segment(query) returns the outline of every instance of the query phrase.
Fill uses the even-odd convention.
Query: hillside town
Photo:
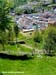
[[[0,0],[0,75],[56,75],[56,0]]]
[[[44,12],[42,12],[34,14],[25,14],[18,16],[15,17],[17,23],[20,28],[24,30],[25,29],[26,30],[27,29],[28,30],[33,29],[33,30],[37,27],[35,26],[39,26],[37,28],[41,30],[45,29],[46,28],[50,25],[56,26],[56,8],[54,9],[52,10],[54,11],[48,11],[44,10]],[[34,24],[35,24],[35,25],[34,26]]]

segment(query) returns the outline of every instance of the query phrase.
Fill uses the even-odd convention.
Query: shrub
[[[18,15],[25,13],[24,12],[23,8],[16,7],[15,9],[15,13]]]
[[[55,53],[56,47],[56,28],[54,27],[49,27],[45,32],[45,36],[44,41],[45,41],[44,45],[44,49],[45,49],[48,55],[52,55],[53,53],[54,51]]]
[[[37,31],[34,37],[34,41],[38,43],[40,43],[42,40],[42,36],[41,32]]]

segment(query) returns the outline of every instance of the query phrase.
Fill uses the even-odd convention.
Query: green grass
[[[37,57],[33,59],[29,60],[21,61],[23,60],[16,60],[2,59],[0,57],[0,72],[4,71],[8,72],[6,71],[12,71],[17,72],[15,71],[24,72],[23,74],[18,73],[20,74],[2,74],[5,75],[56,75],[56,57],[51,57],[43,56],[42,58],[38,57],[40,58]]]
[[[34,46],[34,42],[32,38],[28,38],[30,39],[26,40],[26,44],[31,45],[29,46]]]
[[[16,45],[7,45],[6,48],[6,50],[15,50],[13,51],[17,50],[17,49]]]
[[[18,60],[20,59],[16,60],[18,59],[14,60],[11,60],[7,58],[6,59],[0,58],[0,73],[4,71],[7,72],[25,72],[21,74],[22,73],[16,74],[1,74],[4,75],[56,75],[56,56],[51,57],[47,56],[37,57],[39,55],[36,55],[33,59],[23,60]],[[18,49],[16,45],[9,46],[11,45],[7,45],[6,48],[6,50],[10,50],[11,52],[14,51],[16,53],[18,51],[31,52],[31,49],[23,46],[24,45],[19,45]],[[28,44],[34,46],[34,44],[33,39],[28,39],[30,40],[26,40],[26,44]],[[37,48],[41,49],[43,45],[42,44],[41,42],[40,44],[36,44],[39,46]],[[20,33],[20,38],[19,39],[21,40],[26,38],[24,37],[23,37]],[[0,44],[0,49],[1,51],[2,47]]]
[[[30,46],[34,47],[41,50],[42,48],[43,50],[43,42],[40,43],[34,42],[32,38],[31,38],[27,40],[26,39],[26,44]]]
[[[34,47],[35,47],[35,45],[34,38],[31,36],[27,37],[29,36],[25,36],[20,33],[19,32],[18,38],[19,42],[21,40],[25,41],[26,45],[28,45]],[[37,44],[37,48],[40,49],[44,48],[43,47],[43,44],[41,43],[35,43]],[[26,35],[29,35],[29,33],[26,33]]]
[[[25,40],[26,37],[19,33],[18,38],[18,40]]]
[[[17,45],[19,46],[15,45],[5,45],[5,49],[6,53],[13,55],[18,55],[18,52],[31,52],[33,51],[29,48],[22,45]],[[1,51],[3,51],[2,46],[0,50]]]
[[[56,56],[51,57],[47,56],[37,57],[39,55],[35,56],[33,59],[23,60],[18,60],[20,59],[16,60],[18,59],[14,60],[11,60],[7,58],[6,59],[0,58],[0,73],[4,71],[7,72],[25,72],[21,74],[22,73],[16,74],[1,74],[4,75],[56,75]],[[16,53],[18,51],[31,52],[31,49],[28,48],[23,46],[24,45],[19,45],[18,49],[16,46],[17,45],[11,45],[13,46],[7,45],[6,48],[6,50],[10,50],[11,52],[14,51]],[[34,44],[33,39],[28,39],[30,40],[26,40],[26,44],[28,44],[34,46]],[[42,44],[38,44],[38,47],[41,48],[42,48]],[[20,34],[21,35],[20,38],[20,39],[24,38],[25,39],[25,37],[24,37]],[[0,45],[1,50],[0,48],[1,51],[2,47],[1,45]]]
[[[20,46],[20,51],[25,52],[31,52],[32,50],[31,49],[24,46]]]
[[[18,51],[26,52],[30,52],[31,50],[31,49],[19,44],[18,46],[14,45],[10,46],[12,45],[7,45],[6,50],[17,52]]]

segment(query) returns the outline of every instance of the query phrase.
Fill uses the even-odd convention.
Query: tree
[[[0,30],[5,31],[6,27],[7,28],[9,20],[8,15],[7,17],[9,10],[9,8],[5,0],[3,1],[4,0],[0,0]]]
[[[44,41],[45,39],[44,48],[46,51],[48,55],[52,55],[53,53],[54,51],[55,53],[56,47],[56,28],[54,27],[49,27],[45,32],[45,36]]]
[[[16,42],[17,42],[18,32],[19,34],[19,29],[17,25],[15,25],[14,28],[14,30],[16,38]]]
[[[52,3],[56,3],[56,0],[52,0]]]
[[[1,39],[2,43],[1,43],[3,47],[3,51],[5,47],[4,46],[6,39],[5,41],[6,34],[6,30],[8,26],[8,24],[10,21],[8,17],[9,9],[9,7],[6,1],[7,0],[0,0],[0,27],[1,35]]]
[[[10,42],[11,41],[12,33],[12,28],[13,27],[9,26],[8,31],[8,41]]]
[[[4,51],[5,49],[5,44],[7,44],[7,36],[6,32],[1,32],[1,36],[0,40],[1,42],[0,43],[2,44],[3,48]]]

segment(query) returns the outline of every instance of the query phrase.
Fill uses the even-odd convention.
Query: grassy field
[[[4,58],[0,57],[0,75],[56,75],[56,56],[51,57],[47,56],[43,56],[37,55],[33,58],[24,60],[20,59],[16,58],[18,59],[14,59]],[[7,49],[5,50],[10,50],[12,52],[13,50],[16,54],[17,51],[30,52],[31,52],[32,49],[26,47],[22,45],[19,45],[18,49],[16,45],[9,46],[11,45],[7,45],[5,48]],[[26,41],[25,41],[27,46],[29,44],[30,47],[31,45],[34,46],[33,38],[32,40],[30,37],[28,41],[26,37]],[[20,36],[18,40],[23,40],[21,39],[25,40],[25,38],[25,37],[20,34]],[[1,73],[4,72],[24,72],[22,73],[9,73],[5,74],[7,73]],[[38,44],[38,46],[42,48],[42,44]],[[0,50],[2,50],[2,46],[0,44]]]
[[[6,71],[7,72],[13,71],[14,72],[18,72],[16,71],[20,72],[24,72],[25,73],[13,74],[0,74],[3,75],[56,75],[56,57],[55,56],[53,57],[44,56],[42,57],[36,57],[32,59],[21,61],[23,60],[14,60],[4,59],[0,58],[0,72]]]

